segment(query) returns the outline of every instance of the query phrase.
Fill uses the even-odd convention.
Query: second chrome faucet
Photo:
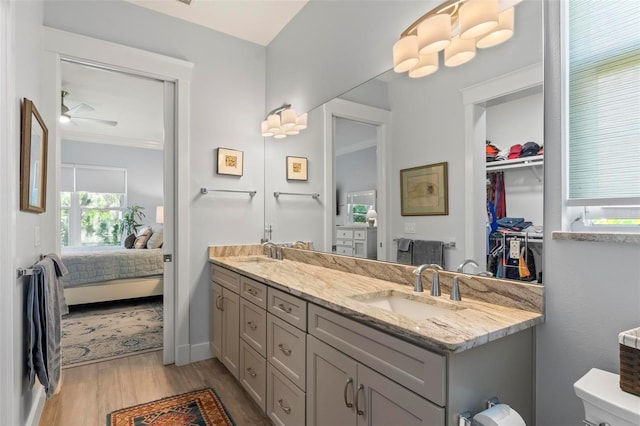
[[[433,271],[432,285],[430,294],[433,296],[440,296],[440,291],[439,282],[438,271],[443,269],[440,265],[436,264],[423,264],[418,267],[415,271],[416,277],[414,288],[414,292],[423,292],[422,279],[422,272],[427,269],[432,269]]]

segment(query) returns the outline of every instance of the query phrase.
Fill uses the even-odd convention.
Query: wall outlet
[[[511,240],[510,242],[510,246],[509,257],[512,259],[519,259],[520,255],[520,241],[518,240]]]
[[[407,234],[415,234],[416,232],[416,224],[414,223],[404,223],[404,233]]]

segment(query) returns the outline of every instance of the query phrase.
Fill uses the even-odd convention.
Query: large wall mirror
[[[368,229],[369,223],[354,224],[345,219],[348,193],[371,190],[376,192],[375,257],[369,253],[366,257],[393,262],[398,261],[399,241],[438,241],[443,243],[445,269],[454,270],[466,259],[475,259],[480,267],[466,266],[463,271],[473,274],[488,269],[505,278],[538,281],[542,268],[543,156],[529,148],[527,157],[514,156],[517,148],[531,142],[543,147],[542,35],[543,31],[542,0],[525,0],[516,6],[515,34],[510,40],[496,47],[480,50],[472,61],[454,69],[442,65],[434,75],[416,79],[389,71],[310,111],[308,117],[308,128],[298,135],[283,140],[265,139],[265,226],[272,230],[271,238],[274,242],[311,241],[315,250],[337,253],[346,227],[359,226]],[[400,170],[445,162],[448,170],[448,215],[401,216]],[[308,180],[304,182],[286,181],[285,156],[308,157]],[[493,233],[486,213],[498,208],[506,218],[501,233]],[[487,150],[486,141],[510,158],[496,161]],[[286,198],[271,196],[277,190],[303,194]],[[520,276],[525,267],[531,269],[529,278]],[[319,193],[318,198],[303,195]],[[487,210],[489,198],[492,208]]]

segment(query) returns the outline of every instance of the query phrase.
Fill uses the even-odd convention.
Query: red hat
[[[508,158],[508,159],[512,159],[519,158],[522,147],[520,144],[516,144],[511,146],[509,151]]]

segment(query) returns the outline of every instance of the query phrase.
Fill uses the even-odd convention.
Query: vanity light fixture
[[[438,70],[439,62],[439,52],[443,50],[443,63],[450,68],[461,65],[476,57],[476,48],[488,48],[499,44],[512,37],[514,30],[514,6],[523,0],[447,0],[418,19],[405,30],[393,48],[393,65],[396,72],[408,72],[409,77],[416,78],[426,76]]]
[[[307,129],[307,112],[298,116],[295,110],[291,108],[291,104],[284,104],[268,113],[265,119],[261,124],[261,133],[263,137],[273,137],[276,139],[286,138],[288,136],[300,134],[300,130]]]

